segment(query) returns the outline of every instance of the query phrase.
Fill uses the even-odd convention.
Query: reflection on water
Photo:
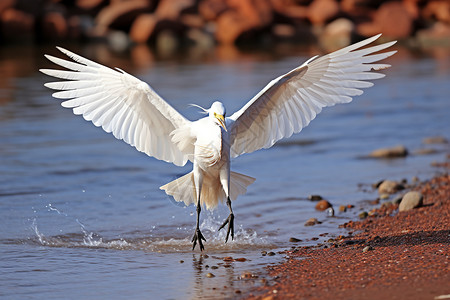
[[[179,207],[159,190],[160,186],[189,171],[191,166],[180,168],[149,158],[62,108],[42,84],[50,80],[36,70],[52,66],[43,57],[44,52],[59,56],[55,48],[33,47],[0,48],[0,175],[0,295],[9,298],[112,298],[155,298],[170,299],[235,297],[237,291],[260,283],[265,277],[262,266],[266,263],[282,260],[281,255],[263,256],[260,251],[275,251],[292,246],[288,239],[295,237],[302,240],[301,245],[314,244],[341,233],[337,225],[356,217],[365,200],[378,197],[368,186],[381,179],[428,178],[435,170],[430,167],[431,161],[443,161],[449,145],[422,145],[422,138],[437,135],[449,136],[448,102],[450,71],[449,51],[440,49],[420,54],[403,49],[388,62],[394,66],[385,72],[389,75],[352,103],[327,109],[301,133],[269,149],[240,157],[233,162],[232,169],[257,178],[256,182],[233,205],[236,217],[236,239],[224,245],[225,231],[216,231],[229,211],[224,205],[214,212],[202,212],[201,229],[206,238],[206,256],[190,250],[195,222],[195,207]],[[283,45],[266,51],[252,52],[229,47],[207,52],[192,48],[171,57],[165,57],[142,46],[133,47],[128,53],[113,53],[101,45],[61,45],[103,64],[119,67],[146,81],[190,120],[201,117],[197,110],[187,105],[193,103],[208,107],[215,98],[223,101],[230,113],[237,110],[270,80],[298,65],[321,49],[304,49]],[[358,159],[375,148],[404,144],[410,151],[430,147],[438,151],[430,155],[411,155],[404,159],[390,160]],[[356,208],[332,217],[314,210],[314,203],[306,199],[310,194],[321,194],[335,206],[353,204]],[[323,224],[310,227],[303,226],[310,217],[318,218]],[[260,277],[253,280],[238,280],[247,270]],[[228,255],[246,261],[224,260]]]

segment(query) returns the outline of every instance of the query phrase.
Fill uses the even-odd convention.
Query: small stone
[[[267,254],[267,251],[261,251],[261,255],[264,256],[268,255]]]
[[[423,149],[418,149],[414,151],[414,154],[417,155],[427,155],[439,153],[438,152],[436,149],[428,148],[421,148]]]
[[[308,200],[313,201],[318,201],[323,200],[322,196],[318,195],[309,195],[308,198]]]
[[[180,260],[180,263],[184,263],[184,260]]]
[[[398,182],[389,180],[385,180],[380,184],[378,188],[378,192],[379,194],[383,194],[387,193],[388,194],[392,194],[397,192],[400,190],[404,189],[403,185],[399,184]]]
[[[335,212],[334,211],[333,207],[331,207],[326,210],[327,214],[327,216],[332,217],[334,217]]]
[[[354,208],[354,205],[350,204],[349,205],[348,203],[347,208],[352,209],[350,208]]]
[[[268,252],[267,254],[268,256],[272,256],[277,255],[273,252]]]
[[[244,279],[249,279],[253,277],[253,274],[251,272],[245,271],[247,272],[243,272],[241,275],[241,278]]]
[[[403,146],[401,145],[389,148],[382,148],[372,151],[369,155],[369,157],[376,158],[389,158],[402,157],[406,157],[408,154],[408,150]]]
[[[223,261],[230,262],[228,261],[233,261],[233,259],[230,255],[229,257],[225,257],[224,256]]]
[[[312,226],[318,224],[319,224],[319,222],[317,218],[311,218],[307,220],[304,225],[307,226]]]
[[[391,196],[387,193],[382,193],[384,194],[381,194],[379,198],[383,200],[385,200],[389,198]]]
[[[244,262],[248,259],[244,258],[236,258],[235,261],[242,262]]]
[[[410,191],[403,196],[403,198],[400,203],[399,207],[399,211],[406,211],[419,207],[423,205],[423,195],[420,193],[416,191]]]
[[[207,273],[206,276],[208,278],[212,278],[216,276],[212,273]]]
[[[363,248],[362,252],[367,252],[372,250],[374,249],[370,246],[367,246]]]
[[[220,267],[216,266],[212,266],[211,269],[218,269]]]
[[[346,212],[347,208],[345,205],[340,205],[339,208],[339,212]]]
[[[368,214],[368,213],[364,211],[360,213],[359,212],[358,216],[360,219],[364,219],[367,218]]]
[[[291,237],[289,240],[289,242],[297,243],[298,242],[302,242],[302,240],[300,239],[294,238],[296,237]]]
[[[321,200],[316,204],[315,208],[316,210],[323,211],[333,206],[326,200]]]
[[[430,137],[423,139],[423,143],[426,144],[448,144],[448,140],[444,137],[440,136],[436,136],[434,137]]]

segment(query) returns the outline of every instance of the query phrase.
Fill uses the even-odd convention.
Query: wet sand
[[[348,228],[348,234],[337,238],[325,244],[311,247],[296,247],[282,253],[287,257],[287,262],[274,266],[266,266],[272,279],[264,286],[252,289],[245,297],[249,299],[417,299],[450,299],[450,177],[448,173],[450,163],[440,165],[445,173],[419,185],[413,189],[421,192],[424,196],[423,206],[406,212],[398,212],[398,205],[381,206],[373,211],[373,215],[361,221],[351,221],[341,226]]]

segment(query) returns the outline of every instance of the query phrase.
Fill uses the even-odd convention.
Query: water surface
[[[245,289],[254,283],[236,279],[248,269],[264,278],[263,264],[283,260],[282,255],[262,256],[261,251],[275,251],[292,246],[289,237],[302,238],[302,245],[318,243],[342,232],[336,226],[355,217],[366,199],[374,199],[378,196],[368,188],[370,184],[384,178],[397,180],[417,176],[422,179],[429,178],[435,171],[429,163],[444,160],[448,145],[422,145],[422,138],[439,135],[450,138],[449,98],[450,64],[449,56],[413,55],[404,49],[389,61],[394,67],[384,72],[389,75],[351,103],[326,109],[301,133],[268,149],[240,157],[233,161],[232,169],[257,178],[256,182],[233,205],[235,213],[236,239],[224,245],[225,232],[216,231],[228,214],[226,205],[213,212],[203,211],[201,229],[206,238],[206,257],[191,249],[190,241],[195,225],[195,207],[181,207],[159,190],[160,186],[191,170],[191,164],[181,168],[150,158],[62,108],[42,84],[50,79],[36,71],[52,65],[41,58],[44,53],[58,54],[55,49],[29,48],[2,48],[0,54],[0,148],[0,296],[10,299],[71,299],[88,298],[181,299],[234,297],[236,289]],[[80,48],[73,46],[72,50],[112,66],[118,66],[146,81],[172,105],[191,120],[201,117],[197,109],[187,106],[191,102],[207,107],[217,98],[225,103],[229,114],[240,108],[270,80],[300,64],[311,55],[302,52],[272,55],[265,53],[241,53],[186,56],[176,59],[161,59],[140,48],[123,55],[111,53],[101,46]],[[404,159],[386,160],[360,159],[373,149],[404,144],[410,151],[430,147],[438,151],[431,155],[411,155]],[[320,194],[336,206],[354,204],[356,208],[332,218],[314,209],[314,203],[305,199],[312,194]],[[227,256],[248,258],[246,262],[225,263],[222,259]],[[315,217],[324,223],[311,227],[304,227],[305,220]],[[207,278],[209,271],[216,277]]]

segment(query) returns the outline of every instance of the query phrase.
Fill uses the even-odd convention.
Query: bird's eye
[[[217,115],[214,111],[214,117],[217,117]]]

